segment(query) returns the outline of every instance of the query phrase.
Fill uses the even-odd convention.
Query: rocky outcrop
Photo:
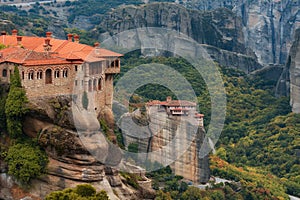
[[[235,13],[242,18],[245,43],[246,47],[252,49],[255,53],[260,63],[265,64],[285,64],[293,39],[295,30],[300,27],[299,8],[300,4],[300,0],[287,0],[269,1],[253,0],[249,1],[229,0],[213,0],[215,1],[207,0],[196,1],[190,0],[182,1],[182,4],[189,8],[203,10],[211,10],[222,7],[230,9]]]
[[[93,142],[89,143],[83,140],[76,129],[74,123],[77,119],[72,115],[77,114],[71,108],[71,97],[62,96],[54,98],[45,98],[30,100],[30,111],[24,122],[24,132],[33,138],[37,138],[40,145],[45,149],[49,159],[47,174],[32,181],[29,191],[22,196],[22,198],[29,195],[38,199],[42,199],[50,192],[76,186],[83,183],[88,183],[92,185],[98,190],[105,190],[111,199],[149,199],[154,198],[151,184],[149,188],[143,187],[139,190],[136,189],[127,184],[125,180],[120,176],[119,172],[111,167],[107,166],[88,150],[94,149]],[[12,177],[7,178],[7,173],[5,165],[1,165],[2,172],[0,186],[0,198],[9,199],[16,199],[13,189],[17,187],[19,191],[22,191]],[[115,158],[109,161],[120,162],[117,151],[110,151],[110,145],[104,145],[102,149],[97,149],[98,155],[102,155]],[[97,132],[85,132],[90,140],[95,141],[94,136]]]
[[[263,66],[259,63],[257,61],[255,57],[250,56],[243,54],[238,53],[225,50],[217,48],[213,46],[205,45],[201,45],[207,52],[212,60],[218,63],[222,66],[225,66],[238,69],[241,70],[247,74],[251,73],[252,72],[263,68]]]
[[[128,30],[146,27],[158,27],[176,31],[194,40],[199,44],[203,44],[202,49],[206,50],[213,60],[224,66],[235,67],[248,73],[254,70],[263,68],[257,61],[254,53],[244,45],[244,38],[242,30],[243,25],[241,19],[237,17],[228,9],[222,8],[212,11],[201,12],[187,9],[175,3],[154,3],[140,6],[128,6],[116,9],[109,13],[104,17],[100,26],[104,29],[111,35],[116,35]],[[159,47],[166,47],[168,52],[174,53],[171,45],[175,41],[171,41],[162,34],[160,41],[154,37],[162,33],[153,33],[150,31],[138,32],[131,31],[130,35],[122,35],[122,37],[127,37],[127,39],[122,38],[119,40],[128,41],[129,46],[133,44],[145,44],[155,39]],[[142,53],[148,57],[153,55],[142,49]],[[180,42],[185,42],[182,38]],[[194,47],[191,46],[190,52]],[[108,35],[104,33],[102,36]]]
[[[108,14],[102,21],[100,26],[112,34],[121,33],[119,32],[141,27],[161,27],[175,30],[189,36],[199,43],[206,44],[230,51],[242,53],[246,53],[246,49],[243,43],[244,40],[242,31],[242,21],[238,18],[228,9],[220,9],[210,12],[202,12],[189,10],[177,4],[167,3],[155,3],[134,7],[136,6],[129,6],[117,9]]]
[[[282,81],[285,85],[289,84],[290,88],[290,103],[292,107],[292,111],[296,113],[300,113],[300,30],[299,28],[296,32],[295,36],[295,40],[291,48],[290,53],[286,67],[286,71],[285,76],[290,75],[287,77],[283,77],[287,79]]]
[[[164,112],[158,112],[156,108],[149,108],[147,117],[140,115],[138,111],[131,115],[125,114],[120,121],[125,145],[127,147],[133,144],[138,144],[138,154],[130,155],[136,162],[150,161],[154,163],[155,161],[159,163],[163,166],[170,165],[174,173],[182,176],[186,179],[196,183],[207,183],[210,177],[210,173],[208,155],[204,157],[200,157],[200,152],[205,136],[205,131],[203,127],[199,127],[193,123],[193,119],[189,117],[179,117],[169,116]],[[140,125],[136,129],[130,122],[131,118],[135,123]]]
[[[253,0],[244,2],[233,0],[222,1],[218,0],[212,1],[208,0],[198,1],[186,0],[188,1],[175,1],[195,11],[188,10],[178,5],[162,3],[152,4],[148,4],[138,7],[129,6],[115,10],[102,20],[101,26],[110,32],[114,33],[138,27],[164,27],[179,31],[189,36],[198,42],[203,43],[227,50],[247,54],[253,57],[257,57],[259,62],[264,65],[273,64],[285,64],[289,50],[293,40],[295,30],[300,26],[299,10],[300,2],[299,0],[294,1],[290,0],[268,1]],[[200,13],[194,9],[201,10]],[[255,52],[255,56],[251,53]]]

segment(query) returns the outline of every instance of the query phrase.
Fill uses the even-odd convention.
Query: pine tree
[[[12,138],[17,138],[22,135],[22,122],[25,115],[28,110],[25,104],[29,101],[27,99],[25,90],[22,88],[19,73],[17,66],[16,65],[14,72],[14,73],[11,77],[11,81],[10,90],[7,97],[5,107],[5,112],[7,120],[7,130],[9,134]]]

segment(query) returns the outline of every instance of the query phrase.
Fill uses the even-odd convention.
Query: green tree
[[[220,147],[216,152],[216,153],[221,159],[226,160],[227,160],[227,158],[226,149],[224,147]]]
[[[166,192],[168,193],[166,193],[161,190],[160,190],[156,193],[156,197],[155,200],[172,200],[171,195],[170,197],[170,193]]]
[[[198,200],[202,199],[202,197],[200,189],[199,189],[195,187],[189,187],[182,195],[180,199],[185,200]]]
[[[84,197],[94,196],[96,193],[96,189],[89,184],[80,184],[82,185],[77,185],[75,189],[75,193],[76,193],[81,196]]]
[[[5,159],[8,165],[8,173],[13,176],[18,180],[25,184],[29,182],[32,179],[38,177],[44,173],[45,173],[47,164],[48,163],[48,159],[44,152],[43,152],[38,148],[40,147],[34,147],[28,144],[17,144],[11,147],[10,147],[6,158]]]
[[[10,88],[7,99],[6,98],[5,111],[7,122],[7,128],[9,135],[13,138],[17,138],[21,136],[22,136],[22,122],[24,117],[28,110],[27,106],[26,105],[28,101],[27,99],[25,90],[21,87],[21,82],[19,74],[19,71],[17,67],[15,67],[14,73],[11,77],[11,83]]]
[[[10,87],[17,87],[21,88],[22,87],[21,82],[19,71],[18,67],[16,65],[14,68],[14,72],[11,77],[10,82]]]
[[[96,191],[94,187],[89,184],[84,184],[80,185],[77,185],[76,188],[68,188],[62,191],[58,191],[52,192],[46,196],[45,200],[60,200],[64,199],[71,200],[109,200],[109,198],[106,192],[107,191],[101,190],[100,192],[96,193]]]
[[[7,92],[6,94],[5,89],[6,88],[2,87],[0,89],[0,132],[4,131],[5,129],[6,131],[6,122],[5,107],[7,96]]]
[[[96,194],[96,196],[95,200],[109,200],[109,198],[106,192],[107,191],[102,190]]]

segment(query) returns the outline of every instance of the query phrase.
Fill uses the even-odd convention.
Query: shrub
[[[41,151],[38,147],[34,147],[28,144],[17,144],[9,148],[7,156],[5,160],[8,164],[8,173],[13,176],[22,183],[26,184],[26,183],[30,182],[31,179],[38,177],[43,174],[46,170],[46,166],[48,162],[48,159],[44,152]]]
[[[63,199],[78,200],[109,200],[109,198],[106,192],[107,191],[101,190],[100,192],[96,193],[96,191],[94,187],[89,184],[83,184],[81,185],[77,185],[77,187],[75,188],[68,188],[62,191],[56,191],[51,193],[46,196],[45,200],[59,200]]]
[[[81,196],[84,197],[94,196],[96,193],[96,191],[94,187],[93,187],[89,184],[83,184],[81,185],[77,185],[75,189],[75,193],[76,193]]]

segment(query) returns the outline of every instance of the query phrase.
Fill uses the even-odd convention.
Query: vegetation
[[[1,129],[2,133],[8,132],[11,140],[11,145],[4,148],[3,149],[1,145],[1,158],[4,158],[8,165],[8,173],[13,176],[23,184],[28,184],[32,179],[40,176],[45,173],[48,160],[46,155],[39,147],[36,142],[33,141],[23,134],[22,125],[25,115],[29,111],[26,105],[28,101],[26,95],[25,91],[22,87],[18,69],[19,68],[15,67],[14,72],[11,77],[10,84],[9,92],[6,99],[6,97],[3,85],[2,89],[1,98],[1,103],[2,101],[0,112],[1,118]],[[4,119],[6,119],[7,128],[5,125]]]
[[[97,35],[92,31],[88,31],[82,30],[75,28],[66,28],[64,29],[65,33],[69,33],[75,35],[79,35],[80,37],[80,43],[85,44],[87,44],[93,46],[96,41],[97,43],[97,37],[96,37]]]
[[[261,170],[251,167],[237,167],[226,162],[216,156],[211,156],[211,167],[212,173],[216,176],[222,177],[231,180],[240,182],[243,189],[240,193],[245,200],[249,195],[253,199],[283,199],[283,198],[287,199],[286,190],[285,186],[281,183],[281,179],[271,174],[270,172]]]
[[[246,199],[266,199],[287,198],[285,193],[300,196],[299,189],[300,166],[299,153],[300,146],[299,136],[300,130],[299,115],[290,113],[289,99],[285,97],[275,98],[273,94],[274,82],[265,80],[258,82],[256,78],[248,77],[243,72],[233,69],[219,67],[221,74],[222,74],[227,97],[226,119],[223,131],[217,145],[217,150],[218,156],[227,161],[229,167],[221,169],[216,168],[212,171],[214,175],[241,182],[244,189],[244,193],[239,193]],[[201,77],[190,64],[180,58],[168,58],[164,57],[139,59],[139,56],[129,56],[124,62],[120,76],[137,66],[146,63],[161,63],[172,67],[187,79],[192,86],[198,98],[198,103],[201,113],[205,114],[205,128],[207,128],[210,120],[210,100],[208,91],[206,85]],[[146,100],[155,99],[163,100],[167,96],[171,95],[175,98],[171,91],[158,85],[153,84],[149,84],[135,90],[135,94]],[[175,197],[168,188],[169,186],[165,184],[162,192],[168,193],[171,198]],[[154,184],[154,188],[158,188],[164,180]],[[246,170],[242,173],[237,169],[241,168]],[[150,72],[144,72],[146,76]],[[227,193],[223,191],[225,196]],[[239,197],[235,199],[243,199]]]
[[[112,1],[98,0],[83,0],[81,1],[76,1],[70,2],[69,7],[70,5],[69,11],[71,14],[68,19],[69,22],[73,22],[76,17],[81,15],[86,16],[91,16],[96,15],[93,20],[94,24],[99,24],[99,15],[101,15],[109,11],[113,8],[115,8],[121,5],[126,5],[131,4],[136,5],[141,4],[141,1],[129,0],[116,0]]]
[[[76,188],[72,188],[72,189],[69,188],[62,191],[56,191],[51,193],[46,196],[45,200],[55,200],[68,199],[87,200],[107,200],[109,199],[106,192],[103,190],[99,192],[96,192],[96,189],[92,186],[89,184],[80,184],[82,185],[77,185]]]
[[[0,90],[0,132],[2,132],[6,130],[6,120],[5,109],[5,105],[7,97],[7,91],[6,93],[7,86],[3,85],[1,85]]]
[[[25,184],[29,183],[31,179],[41,176],[46,171],[46,167],[48,162],[48,159],[45,153],[39,149],[40,148],[36,146],[28,143],[21,143],[14,145],[9,148],[7,155],[5,159],[8,165],[8,173],[16,178],[24,184]]]
[[[34,5],[34,7],[27,12],[28,11],[17,9],[16,7],[12,6],[0,6],[0,18],[3,20],[14,22],[9,24],[5,27],[6,31],[10,31],[15,28],[20,27],[25,27],[21,29],[23,30],[19,30],[18,34],[23,36],[23,31],[31,33],[38,36],[45,36],[45,33],[48,29],[48,27],[51,22],[51,18],[47,18],[42,15],[42,11],[41,13],[39,12],[42,7]],[[13,9],[8,12],[7,9]]]
[[[139,176],[135,174],[124,172],[120,172],[120,175],[124,177],[126,179],[126,183],[136,189],[139,189],[140,187],[138,183],[138,181],[142,181],[143,180],[142,177]]]
[[[215,184],[211,183],[211,185],[207,186],[205,190],[197,188],[197,187],[190,185],[183,180],[182,177],[174,175],[170,167],[166,167],[154,172],[149,173],[148,176],[152,178],[153,182],[153,188],[157,190],[156,200],[162,200],[160,199],[169,200],[173,199],[180,200],[197,200],[201,199],[210,200],[230,200],[267,199],[283,199],[283,197],[287,197],[287,195],[283,193],[281,198],[279,192],[282,187],[279,187],[277,194],[279,194],[278,198],[273,196],[270,192],[270,190],[266,189],[259,185],[257,187],[256,182],[241,181],[241,184],[237,182],[228,183],[224,184],[223,183]],[[217,166],[215,162],[213,162],[213,169],[217,169],[222,166]],[[255,176],[248,172],[247,176],[255,179]],[[213,159],[218,159],[217,157],[213,157]],[[236,167],[230,166],[234,168]],[[237,171],[234,172],[237,173]],[[276,184],[273,185],[276,186]]]
[[[19,73],[19,71],[17,67],[15,67],[13,75],[11,77],[11,81],[10,88],[7,99],[6,98],[5,111],[7,122],[7,129],[10,136],[10,137],[15,138],[22,136],[22,123],[25,115],[28,110],[25,104],[29,101],[27,99],[25,90],[22,88]]]

